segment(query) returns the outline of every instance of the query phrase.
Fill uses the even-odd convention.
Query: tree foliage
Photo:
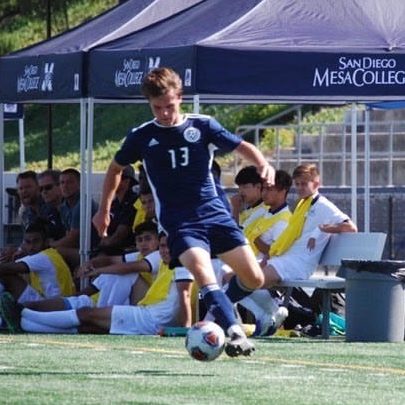
[[[6,54],[13,51],[20,49],[47,38],[47,2],[49,1],[51,20],[51,36],[58,34],[79,24],[86,20],[95,16],[117,4],[117,0],[94,0],[90,1],[80,0],[1,0],[0,5],[0,55]]]

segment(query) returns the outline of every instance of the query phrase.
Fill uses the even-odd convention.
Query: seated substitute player
[[[271,288],[275,286],[281,281],[295,279],[308,279],[316,269],[323,251],[327,244],[332,233],[349,232],[357,232],[357,228],[350,218],[325,197],[319,193],[320,179],[317,167],[313,164],[304,164],[296,167],[292,176],[299,200],[286,228],[281,234],[271,245],[269,253],[270,258],[264,268],[265,280],[264,288]],[[239,301],[243,295],[230,294],[228,289],[227,293],[233,303]]]
[[[58,333],[104,333],[130,335],[153,335],[159,333],[164,326],[180,326],[187,327],[191,325],[191,302],[190,298],[193,279],[189,271],[184,268],[169,269],[170,256],[166,236],[161,233],[159,241],[159,252],[152,253],[144,259],[152,272],[154,268],[159,268],[157,277],[145,297],[135,306],[117,306],[102,308],[92,308],[86,307],[62,311],[40,312],[25,308],[21,312],[20,326],[23,330],[29,332]],[[20,312],[15,308],[11,308],[10,303],[5,318],[11,323],[11,315]],[[1,307],[5,307],[3,297]]]
[[[244,227],[243,231],[256,255],[258,260],[267,262],[270,246],[274,242],[287,226],[291,213],[287,204],[287,196],[292,183],[292,178],[288,173],[282,170],[277,170],[275,177],[275,185],[261,187],[261,207],[267,207],[263,209],[254,210],[244,223],[248,225]],[[272,324],[276,330],[278,325],[282,323],[288,314],[285,307],[279,307],[278,303],[271,298],[270,291],[266,289],[257,289],[250,295],[239,301],[239,304],[251,311],[256,320],[256,326],[255,335],[261,335],[267,332]],[[239,181],[242,185],[249,180],[252,184],[256,182],[255,174],[248,168],[239,172],[240,177]],[[229,273],[224,276],[228,281],[234,275]]]
[[[236,290],[251,291],[262,286],[263,273],[241,231],[218,195],[211,171],[214,151],[230,152],[234,151],[256,166],[261,178],[270,185],[274,183],[274,171],[257,148],[226,130],[213,118],[195,114],[182,114],[180,109],[182,100],[182,83],[178,74],[170,68],[155,68],[145,76],[141,88],[143,94],[148,100],[155,119],[132,130],[110,164],[105,178],[99,210],[93,218],[93,222],[100,235],[104,235],[108,227],[110,206],[124,166],[141,160],[154,196],[159,223],[168,235],[168,241],[174,265],[179,262],[193,273],[207,307],[212,309],[218,322],[230,338],[225,347],[228,356],[250,355],[254,350],[254,346],[247,338],[235,316],[232,304],[217,284],[210,257],[217,256],[232,268],[239,278],[232,288]]]
[[[29,224],[25,230],[23,238],[24,251],[28,254],[15,262],[3,263],[0,264],[0,291],[9,291],[19,303],[23,303],[27,301],[35,301],[57,296],[63,296],[72,295],[75,291],[73,280],[71,275],[71,271],[63,255],[57,250],[53,248],[49,248],[49,242],[46,223],[43,219],[36,219],[33,223]],[[22,276],[28,275],[29,282]]]
[[[275,185],[268,187],[263,185],[262,192],[262,197],[263,203],[268,207],[263,215],[258,209],[247,219],[248,225],[244,228],[244,232],[255,253],[258,260],[267,263],[269,251],[272,244],[277,239],[287,226],[291,215],[287,202],[287,196],[292,184],[292,178],[288,173],[282,170],[276,170]],[[278,305],[278,302],[271,297],[271,292],[267,289],[258,289],[238,303],[250,310],[255,317],[256,323],[255,336],[260,336],[264,334],[274,333],[277,329],[284,321],[288,315],[288,310],[284,307]]]
[[[231,197],[232,211],[235,218],[243,229],[247,224],[246,222],[251,215],[257,211],[259,211],[262,215],[268,209],[263,202],[262,195],[263,180],[262,179],[257,171],[255,166],[245,166],[237,174],[235,178],[235,182],[238,187],[238,193]]]
[[[268,259],[268,253],[271,245],[285,229],[291,216],[291,212],[287,203],[287,196],[292,183],[292,178],[288,173],[282,170],[277,170],[275,177],[275,185],[269,186],[263,186],[261,191],[262,199],[262,209],[255,210],[244,222],[243,231],[249,242],[258,260],[263,260]]]
[[[85,291],[88,295],[98,292],[97,306],[102,307],[114,305],[120,305],[135,304],[143,297],[153,281],[156,274],[153,274],[148,271],[143,271],[144,268],[142,259],[158,249],[159,244],[157,226],[153,221],[147,221],[138,225],[135,229],[135,242],[137,251],[118,256],[97,257],[84,264],[81,268],[80,276],[88,276],[91,274],[96,277],[91,281],[91,285]]]
[[[275,242],[270,247],[270,258],[264,269],[265,277],[265,287],[270,288],[282,280],[297,279],[308,279],[316,269],[322,253],[328,242],[332,233],[351,232],[357,232],[357,227],[346,214],[345,214],[324,196],[319,193],[320,181],[320,176],[316,165],[307,163],[297,166],[292,175],[295,188],[300,199],[295,209],[287,227]]]
[[[145,294],[152,283],[157,271],[152,274],[147,263],[143,259],[150,254],[157,251],[159,244],[157,226],[152,222],[146,222],[138,225],[136,229],[136,244],[138,251],[119,256],[100,256],[92,259],[82,265],[78,272],[79,276],[99,274],[89,285],[75,295],[68,297],[58,297],[41,301],[24,302],[24,306],[31,309],[42,311],[76,309],[85,306],[105,307],[115,305],[125,305],[137,303]]]

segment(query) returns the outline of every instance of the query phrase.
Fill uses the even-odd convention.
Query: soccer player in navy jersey
[[[237,276],[231,280],[230,287],[232,299],[250,294],[253,290],[261,287],[264,280],[263,273],[242,232],[218,195],[211,169],[215,149],[225,152],[234,151],[256,166],[263,181],[269,185],[274,184],[274,168],[268,164],[261,152],[254,146],[229,132],[211,117],[197,114],[185,114],[181,113],[182,85],[179,75],[169,68],[156,68],[145,76],[142,86],[142,93],[148,100],[155,119],[141,125],[130,132],[108,168],[104,182],[99,210],[92,220],[100,235],[104,235],[109,223],[109,213],[114,193],[119,183],[122,170],[127,165],[138,161],[142,162],[155,199],[157,217],[160,225],[167,234],[173,268],[180,263],[191,271],[199,287],[205,303],[229,337],[225,349],[228,356],[250,355],[254,350],[254,346],[247,338],[236,318],[231,301],[218,286],[211,262],[211,256],[217,256],[232,268]]]

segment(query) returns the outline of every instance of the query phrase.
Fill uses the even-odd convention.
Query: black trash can
[[[343,260],[339,275],[346,278],[346,342],[403,342],[405,329],[405,302],[404,285],[405,261],[373,261]]]

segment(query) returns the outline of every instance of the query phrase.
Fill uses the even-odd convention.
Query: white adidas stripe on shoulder
[[[133,127],[130,132],[133,133],[137,131],[137,130],[142,128],[154,122],[154,120],[150,120],[150,121],[145,122],[136,127]]]
[[[209,119],[213,118],[211,116],[206,114],[192,113],[188,113],[186,114],[187,118],[198,118]]]

